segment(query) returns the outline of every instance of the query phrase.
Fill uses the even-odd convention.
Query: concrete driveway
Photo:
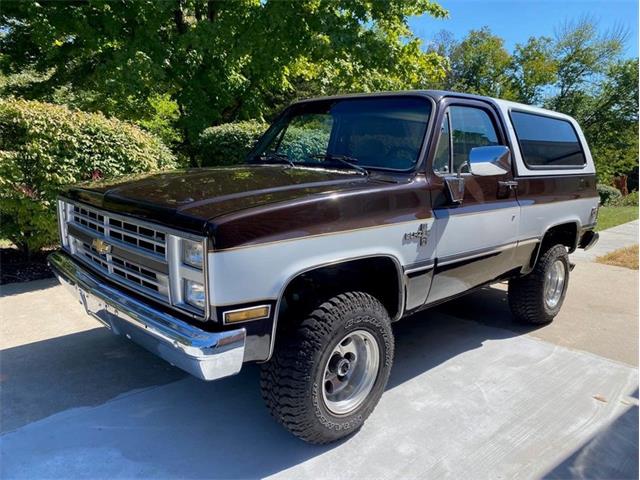
[[[322,447],[306,445],[288,434],[271,419],[259,396],[257,366],[247,367],[237,376],[211,383],[198,381],[110,333],[85,316],[53,280],[4,286],[1,299],[1,398],[1,478],[256,478],[541,478],[638,478],[638,277],[635,271],[580,261],[572,274],[570,289],[563,311],[552,325],[537,329],[512,326],[503,287],[489,288],[395,324],[397,355],[387,392],[360,433],[338,444]]]

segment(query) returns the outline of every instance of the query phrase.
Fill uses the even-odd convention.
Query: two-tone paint
[[[575,225],[574,249],[583,234],[593,227],[598,202],[593,162],[579,125],[569,117],[523,105],[487,98],[433,91],[380,94],[421,96],[433,106],[421,155],[414,171],[406,173],[374,171],[368,176],[352,171],[270,165],[257,165],[183,171],[132,179],[109,185],[73,187],[64,195],[75,201],[208,237],[208,280],[211,317],[205,327],[216,331],[233,328],[223,324],[223,312],[259,305],[270,305],[270,317],[242,324],[247,330],[245,361],[267,361],[273,350],[279,310],[286,287],[302,273],[358,259],[385,258],[394,263],[396,278],[384,279],[397,293],[396,319],[496,280],[528,271],[537,248],[548,230],[559,225]],[[437,127],[451,105],[468,105],[488,111],[497,129],[500,143],[509,147],[512,156],[511,170],[504,175],[479,178],[465,173],[465,194],[462,204],[453,204],[447,196],[445,178],[435,173],[431,167],[437,142]],[[587,161],[583,167],[569,170],[530,170],[524,162],[509,116],[513,110],[540,113],[570,121],[578,133]]]

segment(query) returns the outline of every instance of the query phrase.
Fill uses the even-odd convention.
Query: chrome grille
[[[136,263],[113,254],[101,254],[92,246],[78,239],[73,238],[75,253],[84,259],[89,261],[97,268],[101,270],[108,275],[115,275],[119,277],[121,282],[125,282],[137,289],[142,290],[146,293],[164,300],[168,300],[169,283],[168,276],[152,270]]]
[[[130,217],[101,210],[61,198],[58,202],[59,208],[59,224],[62,247],[75,258],[101,272],[111,280],[151,298],[156,299],[197,319],[207,319],[210,314],[207,288],[205,309],[188,303],[185,294],[187,281],[207,286],[207,261],[203,262],[201,268],[193,267],[183,260],[184,242],[201,242],[202,248],[206,253],[206,242],[204,238],[166,228]]]
[[[165,233],[151,228],[133,223],[120,217],[116,218],[89,208],[83,206],[73,205],[73,223],[93,230],[104,235],[109,238],[128,244],[149,252],[165,257],[166,253],[166,237]]]

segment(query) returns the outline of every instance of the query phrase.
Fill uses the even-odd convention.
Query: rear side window
[[[585,156],[575,130],[569,121],[539,115],[520,112],[511,112],[511,119],[518,139],[525,164],[532,168],[581,167],[586,164]]]

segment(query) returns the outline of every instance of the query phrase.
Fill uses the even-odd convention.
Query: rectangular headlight
[[[183,248],[182,251],[182,259],[184,263],[195,268],[202,270],[203,266],[203,247],[202,243],[184,239],[182,241]]]
[[[184,279],[184,298],[185,302],[195,307],[205,310],[205,295],[204,284]]]

